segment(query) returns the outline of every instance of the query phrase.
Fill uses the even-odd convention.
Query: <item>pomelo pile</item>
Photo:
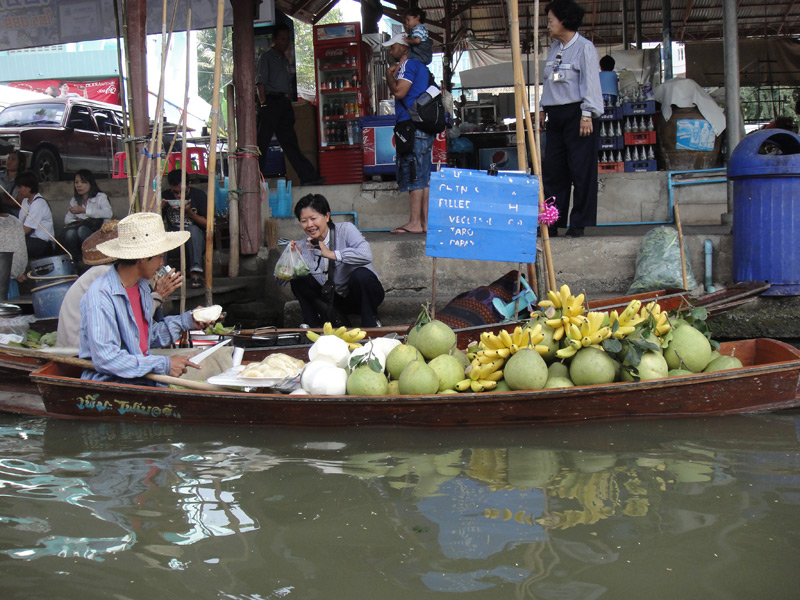
[[[399,339],[381,338],[371,340],[352,351],[336,336],[321,336],[309,350],[310,362],[302,373],[300,394],[369,396],[452,394],[462,392],[481,392],[547,389],[672,377],[743,367],[736,357],[720,355],[714,348],[719,346],[705,334],[705,313],[695,311],[687,317],[670,317],[654,302],[644,305],[635,299],[621,312],[586,312],[582,294],[574,298],[566,285],[559,292],[550,294],[528,321],[510,331],[484,332],[463,351],[456,348],[456,333],[442,321],[432,320],[415,325],[403,344]]]

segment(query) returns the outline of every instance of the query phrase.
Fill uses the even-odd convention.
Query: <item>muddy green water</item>
[[[291,430],[66,422],[0,415],[0,596],[4,599],[381,599],[471,598],[478,599],[792,599],[800,596],[800,414],[792,414],[462,432],[417,430]]]

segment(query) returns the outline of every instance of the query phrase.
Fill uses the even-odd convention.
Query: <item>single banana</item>
[[[492,380],[488,379],[490,380],[480,380],[478,383],[483,387],[483,391],[488,391],[493,389],[497,386],[497,382],[496,380]]]
[[[552,304],[554,308],[562,308],[562,297],[558,293],[553,290],[548,290],[548,297]]]
[[[348,348],[351,352],[358,348],[359,348],[363,346],[359,343],[355,342],[347,342],[348,346]]]
[[[333,327],[331,323],[330,322],[326,322],[323,326],[323,334],[326,335],[332,335],[333,333]]]
[[[332,332],[332,335],[334,335],[338,337],[343,338],[343,336],[347,330],[345,326],[341,326]]]
[[[491,381],[496,382],[503,378],[503,370],[501,369],[493,372],[483,377],[481,381]]]
[[[454,385],[454,389],[461,392],[469,390],[472,380],[468,378],[460,381]]]
[[[307,337],[310,341],[314,342],[321,337],[318,333],[311,331],[309,331],[305,333]]]
[[[480,382],[476,380],[472,380],[470,386],[472,391],[476,393],[478,393],[484,391],[484,385]]]
[[[486,348],[491,349],[499,349],[505,347],[501,339],[496,335],[490,332],[483,332],[481,335],[481,340]]]
[[[511,354],[511,350],[508,348],[502,348],[500,349],[484,350],[478,353],[478,357],[482,356],[489,360],[481,360],[482,364],[486,364],[487,362],[491,362],[499,358],[508,358]]]
[[[566,306],[571,295],[570,290],[567,284],[563,284],[561,288],[560,287],[560,291],[561,307]]]
[[[497,357],[498,350],[485,350],[487,351],[482,351],[477,354],[475,360],[481,365],[489,364],[494,361]]]
[[[514,330],[512,334],[512,343],[518,347],[521,343],[523,331],[522,326],[517,326]]]
[[[543,356],[548,354],[550,352],[550,348],[548,346],[544,345],[535,345],[534,348],[539,354]]]
[[[570,345],[557,351],[556,354],[557,357],[563,359],[570,358],[576,354],[577,350],[575,347]]]
[[[499,337],[504,347],[509,348],[513,343],[512,339],[508,331],[502,328],[499,333]]]
[[[487,379],[490,374],[499,370],[502,368],[505,362],[503,359],[499,359],[491,363],[483,365],[478,371],[478,375],[477,379]]]

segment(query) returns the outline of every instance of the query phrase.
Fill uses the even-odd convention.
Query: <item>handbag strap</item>
[[[328,259],[327,281],[333,286],[334,269],[335,265],[335,259]],[[330,249],[335,252],[335,226],[331,222],[330,233]],[[335,286],[334,291],[335,293]]]

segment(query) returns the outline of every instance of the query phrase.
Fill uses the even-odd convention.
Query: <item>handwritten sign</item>
[[[537,177],[519,173],[500,172],[499,176],[490,176],[484,171],[446,168],[431,174],[426,251],[427,256],[491,261],[535,263],[538,216],[539,181]]]

